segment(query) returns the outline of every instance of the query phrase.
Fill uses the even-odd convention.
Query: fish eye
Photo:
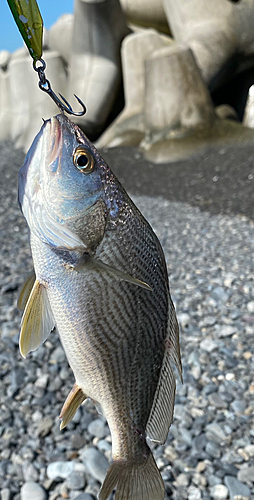
[[[73,155],[73,162],[76,168],[78,168],[81,172],[86,174],[91,172],[93,170],[94,166],[94,158],[88,149],[83,146],[78,146],[75,151]]]

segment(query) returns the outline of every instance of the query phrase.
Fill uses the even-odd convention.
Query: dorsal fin
[[[165,351],[159,380],[155,394],[153,404],[147,424],[146,430],[148,437],[152,440],[162,444],[165,443],[173,417],[175,394],[175,388],[176,386],[174,373],[171,365],[172,361],[176,364],[181,380],[182,378],[182,369],[180,356],[179,337],[179,329],[173,304],[169,296],[168,334],[165,343]]]
[[[55,325],[55,322],[53,316],[46,289],[44,285],[40,284],[37,279],[34,283],[32,290],[26,304],[21,323],[20,342],[19,341],[21,355],[24,357],[31,351],[35,350],[45,341]]]

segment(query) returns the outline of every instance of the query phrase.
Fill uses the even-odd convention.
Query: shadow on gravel
[[[137,195],[147,195],[162,196],[171,201],[187,203],[214,214],[241,214],[254,219],[254,199],[253,195],[254,185],[254,146],[240,146],[231,146],[212,148],[207,152],[194,158],[169,164],[154,164],[145,160],[143,156],[136,148],[126,147],[102,150],[101,153],[128,192]]]

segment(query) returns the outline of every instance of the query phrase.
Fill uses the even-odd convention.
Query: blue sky
[[[12,52],[23,45],[23,41],[20,33],[16,25],[8,4],[6,0],[1,0],[0,15],[0,50],[8,50]],[[65,13],[73,12],[74,0],[37,0],[44,23],[44,27],[48,28],[56,21],[59,16]]]

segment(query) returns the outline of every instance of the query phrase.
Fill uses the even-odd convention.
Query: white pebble
[[[190,486],[188,490],[188,500],[200,500],[201,498],[201,493],[199,489],[195,487],[191,486]]]
[[[253,313],[254,313],[254,301],[251,301],[247,303],[247,308],[248,312]]]
[[[69,461],[63,462],[59,461],[55,461],[55,462],[50,463],[47,468],[47,475],[49,479],[53,479],[60,478],[66,479],[71,473],[74,469],[74,462]]]
[[[228,489],[225,485],[221,484],[217,484],[211,488],[211,495],[214,500],[226,500],[228,497]]]
[[[250,444],[252,445],[247,445],[244,449],[249,455],[250,457],[254,457],[254,445]]]
[[[25,482],[21,488],[21,500],[26,500],[30,499],[35,500],[46,500],[47,495],[46,494],[45,490],[38,484],[34,482]]]
[[[208,352],[212,352],[214,350],[218,348],[218,344],[214,341],[211,339],[208,338],[201,341],[200,345],[201,349],[202,349]]]

